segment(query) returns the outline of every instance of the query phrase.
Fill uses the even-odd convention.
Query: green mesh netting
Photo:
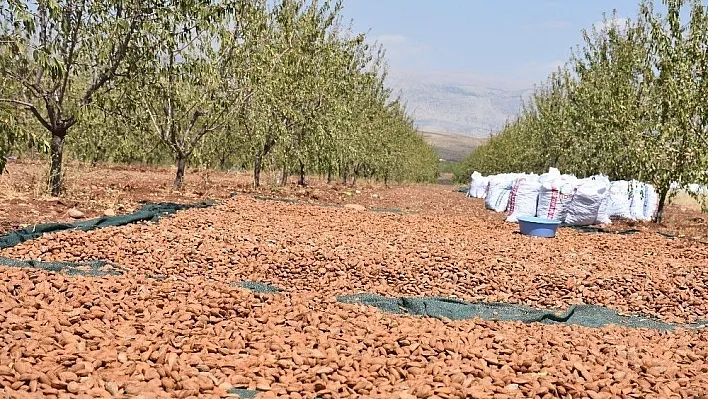
[[[255,195],[251,197],[258,200],[267,201],[273,201],[289,203],[298,203],[301,201],[297,199],[285,198],[272,197],[259,195]]]
[[[75,230],[88,231],[107,227],[120,226],[145,221],[156,221],[163,217],[174,213],[179,210],[183,210],[193,208],[204,208],[215,204],[211,202],[202,202],[204,203],[190,204],[158,203],[146,204],[137,211],[131,214],[109,217],[101,217],[73,223],[49,223],[30,226],[23,229],[14,231],[0,237],[0,249],[11,247],[26,241],[32,240],[40,237],[44,234],[68,230]]]
[[[228,391],[229,394],[233,394],[238,395],[239,398],[246,399],[252,399],[256,398],[256,396],[262,392],[258,391],[245,389],[233,388]]]
[[[667,238],[672,239],[679,239],[686,240],[703,244],[708,245],[708,241],[703,240],[684,236],[679,235],[665,232],[657,232],[657,234],[659,234]]]
[[[401,214],[405,212],[400,209],[394,208],[371,208],[368,210],[372,212],[385,213],[397,213]]]
[[[560,227],[566,228],[570,228],[577,231],[584,233],[592,233],[615,234],[623,235],[634,234],[642,231],[637,229],[615,230],[610,230],[598,227],[590,226],[579,226],[565,225],[563,223]],[[708,245],[708,241],[687,237],[666,232],[659,231],[655,233],[667,238],[670,239],[679,239],[686,240],[703,244]]]
[[[239,398],[244,399],[255,399],[258,395],[262,393],[263,391],[252,390],[246,389],[237,388],[233,388],[228,391],[228,393],[234,395],[232,394],[238,395]],[[315,399],[321,399],[321,397],[316,395]]]
[[[614,325],[622,327],[655,329],[665,331],[681,328],[691,329],[708,327],[708,319],[692,324],[675,324],[663,322],[651,317],[640,315],[627,316],[618,314],[615,310],[600,306],[583,304],[573,305],[566,310],[552,309],[537,309],[517,304],[494,302],[485,302],[471,303],[454,298],[434,297],[413,298],[399,297],[388,297],[366,293],[336,297],[339,302],[349,304],[358,304],[375,307],[387,313],[429,317],[454,320],[466,320],[476,318],[491,321],[517,321],[533,323],[577,325],[592,328]],[[256,292],[268,294],[277,294],[282,290],[265,283],[248,281],[233,284]]]
[[[614,325],[623,327],[656,329],[665,331],[677,328],[703,328],[708,326],[708,319],[694,324],[676,324],[666,323],[652,318],[639,315],[631,316],[622,316],[615,311],[604,307],[592,305],[574,305],[564,311],[559,311],[535,309],[521,305],[504,303],[471,303],[452,298],[431,297],[427,298],[393,298],[370,294],[358,294],[338,297],[339,302],[351,304],[360,304],[376,307],[385,312],[397,314],[405,314],[455,320],[463,320],[477,318],[493,321],[520,321],[530,323],[536,322],[548,324],[570,324],[593,328]]]
[[[66,262],[46,262],[31,260],[15,260],[8,258],[0,257],[0,265],[8,267],[28,268],[41,269],[58,273],[63,273],[69,275],[79,275],[97,277],[111,275],[120,275],[124,272],[117,266],[111,264],[104,261],[97,261],[76,263]]]
[[[240,281],[242,282],[233,283],[232,286],[236,286],[248,289],[252,291],[257,293],[268,294],[276,294],[282,291],[280,288],[265,283],[253,281]]]
[[[133,223],[148,221],[155,221],[181,210],[193,208],[204,208],[214,205],[213,201],[193,204],[158,203],[146,204],[137,211],[131,214],[111,217],[103,217],[72,223],[53,223],[41,224],[14,231],[0,237],[0,249],[8,248],[40,237],[45,234],[62,231],[73,230],[89,231],[102,228],[127,225]],[[95,276],[118,275],[124,273],[120,267],[99,260],[88,262],[75,263],[67,262],[44,262],[36,260],[14,260],[0,256],[0,265],[9,267],[32,268],[74,275]]]
[[[603,228],[591,226],[581,226],[561,224],[560,227],[566,228],[570,228],[579,232],[586,233],[593,233],[614,234],[625,235],[638,233],[642,230],[633,229],[619,230],[610,230]]]

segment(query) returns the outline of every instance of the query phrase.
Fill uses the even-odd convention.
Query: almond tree
[[[80,1],[58,0],[38,0],[34,2],[19,0],[11,0],[0,5],[0,36],[5,44],[0,52],[0,79],[13,81],[17,89],[9,93],[3,93],[0,103],[8,104],[29,112],[51,135],[51,155],[50,184],[51,194],[56,196],[61,193],[63,151],[65,139],[74,125],[80,121],[82,112],[95,98],[111,88],[111,84],[116,78],[129,75],[140,45],[143,25],[152,16],[155,5],[152,0],[84,0]]]
[[[284,0],[273,11],[274,30],[278,35],[278,41],[285,51],[282,61],[286,66],[281,73],[278,82],[283,88],[275,109],[285,123],[283,134],[278,141],[280,145],[278,151],[282,169],[281,184],[285,184],[292,168],[296,169],[299,175],[298,184],[305,185],[305,170],[316,164],[324,142],[328,136],[328,126],[334,114],[329,106],[332,102],[335,92],[334,87],[347,77],[333,75],[338,63],[337,54],[344,42],[337,29],[339,24],[341,9],[341,1],[322,1]]]
[[[522,114],[527,122],[526,138],[521,139],[523,151],[527,153],[533,150],[536,155],[535,159],[527,156],[517,155],[517,159],[528,164],[528,170],[536,172],[546,170],[550,167],[558,167],[571,163],[571,148],[577,144],[577,138],[574,134],[576,127],[573,122],[573,108],[571,104],[571,100],[575,94],[576,88],[569,70],[565,66],[552,73],[545,84],[537,88],[530,101],[524,107]]]
[[[10,120],[11,116],[4,113],[0,113],[0,175],[5,171],[7,158],[13,148],[17,138],[17,134],[13,127],[12,121]]]
[[[175,190],[181,189],[187,163],[205,136],[226,127],[240,103],[247,100],[247,87],[239,63],[245,55],[243,51],[248,46],[243,42],[250,23],[262,16],[263,1],[232,1],[204,2],[197,0],[177,0],[159,10],[158,24],[151,25],[149,50],[151,55],[141,66],[141,78],[135,80],[130,100],[134,109],[144,111],[144,129],[150,132],[172,149],[177,169],[173,186]]]
[[[236,111],[235,123],[240,134],[235,140],[244,144],[244,150],[252,158],[254,186],[259,187],[261,183],[261,174],[267,160],[281,142],[293,121],[293,116],[289,110],[291,82],[287,77],[294,66],[290,61],[295,51],[295,28],[294,19],[303,6],[297,1],[283,0],[267,11],[265,17],[249,31],[250,38],[247,42],[252,44],[252,51],[242,63],[243,67],[248,69],[247,89],[249,100],[239,104]],[[229,138],[234,136],[228,133]]]
[[[673,181],[685,186],[700,178],[706,161],[705,133],[708,129],[708,120],[704,115],[708,74],[708,56],[705,49],[708,44],[708,11],[700,1],[664,0],[667,11],[665,17],[655,12],[651,2],[642,2],[640,16],[649,32],[648,46],[653,74],[646,74],[644,82],[649,92],[649,102],[652,106],[646,114],[650,125],[644,133],[644,144],[639,155],[647,179],[656,186],[659,197],[659,206],[656,221],[661,222],[665,205],[671,196],[670,186]],[[689,8],[690,14],[688,23],[682,23],[680,16],[685,7]]]
[[[590,31],[583,31],[584,44],[571,58],[570,65],[577,80],[567,83],[574,86],[569,103],[569,118],[575,129],[571,136],[573,140],[565,150],[571,161],[566,165],[569,172],[581,175],[604,173],[615,179],[638,178],[641,171],[640,158],[636,152],[641,145],[642,133],[646,128],[645,113],[649,105],[646,89],[643,84],[646,74],[651,72],[647,62],[647,37],[644,27],[638,23],[618,23],[614,12],[611,19],[603,16],[602,28],[595,27]]]
[[[656,12],[651,1],[642,1],[636,21],[621,26],[604,17],[604,28],[583,32],[585,44],[571,57],[569,76],[538,89],[530,105],[518,119],[470,156],[459,178],[468,178],[471,169],[499,173],[519,166],[527,172],[537,166],[529,157],[541,157],[550,149],[564,161],[559,166],[568,172],[584,175],[607,173],[611,178],[636,179],[654,184],[659,196],[658,210],[654,221],[661,222],[665,206],[672,194],[671,185],[674,181],[684,187],[690,183],[708,180],[708,120],[705,116],[708,97],[708,9],[698,0],[662,0],[665,14]],[[682,11],[688,11],[689,21],[681,21]],[[500,158],[507,170],[500,170]]]

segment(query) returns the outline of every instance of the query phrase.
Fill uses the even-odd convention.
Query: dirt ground
[[[265,185],[257,190],[253,188],[251,175],[246,173],[229,173],[199,170],[187,172],[183,191],[179,192],[172,191],[174,168],[115,165],[94,168],[76,163],[67,165],[65,183],[66,193],[60,198],[48,197],[42,187],[48,173],[45,163],[9,163],[7,173],[0,177],[0,233],[32,224],[72,220],[67,211],[72,208],[80,209],[87,218],[101,216],[108,208],[117,214],[130,213],[145,203],[165,201],[183,203],[228,198],[233,194],[259,194],[282,198],[295,198],[315,203],[359,204],[367,207],[439,214],[463,215],[484,206],[480,200],[465,198],[463,193],[454,192],[456,187],[447,185],[413,185],[384,187],[380,184],[363,181],[352,187],[337,183],[329,184],[316,177],[310,179],[308,187],[298,187],[293,181],[286,187]],[[708,242],[708,215],[701,212],[695,201],[682,197],[668,206],[663,224],[615,221],[609,230],[635,229],[662,232]],[[490,212],[475,212],[475,216],[501,221],[503,215]]]
[[[353,188],[314,180],[309,187],[268,187],[254,193],[247,175],[216,173],[188,173],[184,192],[171,192],[171,169],[69,166],[66,196],[58,200],[38,195],[43,170],[41,165],[11,164],[9,174],[0,178],[1,229],[9,230],[30,223],[69,220],[68,210],[75,207],[91,218],[111,209],[126,214],[144,202],[222,200],[212,208],[184,210],[160,221],[97,230],[54,233],[1,251],[9,259],[76,262],[105,260],[122,268],[124,275],[103,277],[68,276],[37,269],[0,266],[0,384],[6,397],[227,397],[233,387],[261,390],[260,398],[576,398],[699,398],[708,390],[708,331],[680,328],[670,332],[612,326],[593,328],[568,325],[472,320],[459,321],[386,314],[374,308],[337,302],[336,296],[366,292],[396,297],[443,296],[472,301],[517,303],[538,308],[563,308],[580,303],[604,306],[627,315],[651,316],[667,322],[688,323],[708,319],[708,245],[695,241],[707,235],[701,213],[672,205],[665,225],[614,223],[610,229],[638,228],[637,234],[590,234],[562,228],[554,240],[521,236],[517,227],[450,186],[420,185],[386,187],[365,182]],[[281,294],[256,294],[233,283],[256,280],[282,288]],[[259,199],[250,194],[301,199],[298,203]],[[671,239],[658,234],[660,230],[689,236]],[[360,204],[363,208],[320,206]]]

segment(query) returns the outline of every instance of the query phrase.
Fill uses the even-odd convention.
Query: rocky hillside
[[[459,162],[466,158],[475,148],[484,143],[487,139],[475,137],[453,134],[438,133],[422,131],[421,133],[427,142],[434,147],[439,157],[445,161],[454,162]]]
[[[521,105],[521,99],[531,94],[532,90],[512,83],[469,74],[417,74],[398,72],[392,72],[388,78],[389,87],[396,93],[400,93],[410,112],[414,115],[419,130],[478,137],[486,137],[502,128],[505,122],[517,114]]]

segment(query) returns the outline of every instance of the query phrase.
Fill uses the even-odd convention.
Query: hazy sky
[[[344,17],[353,20],[355,31],[369,31],[369,37],[378,39],[386,47],[389,63],[393,70],[407,70],[413,72],[462,72],[512,80],[527,85],[540,82],[560,63],[568,59],[571,49],[582,41],[580,30],[601,22],[603,11],[610,17],[614,7],[620,17],[635,18],[639,0],[396,0],[344,0]]]

